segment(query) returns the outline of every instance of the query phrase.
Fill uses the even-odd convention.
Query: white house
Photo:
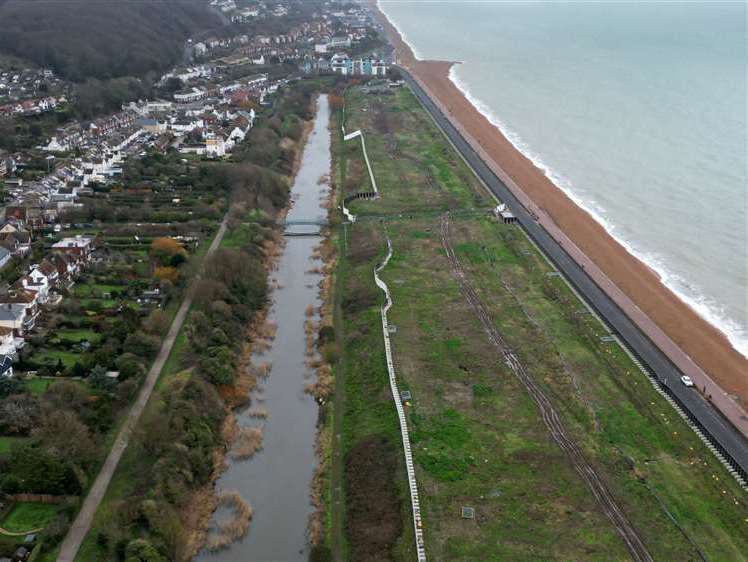
[[[31,291],[36,292],[38,296],[38,300],[39,304],[45,304],[49,298],[49,292],[50,286],[48,278],[40,270],[37,265],[29,273],[29,274],[21,278],[21,282],[24,289]]]
[[[226,145],[224,139],[217,135],[214,135],[205,139],[206,155],[212,157],[220,157],[225,156],[226,152]]]
[[[17,343],[16,339],[14,335],[13,329],[6,327],[0,327],[0,355],[15,355],[17,348],[16,343]]]

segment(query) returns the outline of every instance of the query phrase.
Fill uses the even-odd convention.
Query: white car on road
[[[683,375],[681,378],[681,382],[687,387],[692,387],[694,386],[694,382],[692,380],[689,376]]]

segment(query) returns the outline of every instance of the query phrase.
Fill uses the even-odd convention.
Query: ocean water
[[[671,290],[725,334],[735,348],[748,357],[748,180],[746,170],[746,3],[740,2],[499,2],[379,0],[380,7],[420,58],[459,61],[450,77],[500,130],[578,204],[589,212],[631,252],[652,267]]]

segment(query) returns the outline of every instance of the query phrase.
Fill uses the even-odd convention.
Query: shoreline
[[[748,340],[740,334],[741,329],[734,319],[719,312],[720,304],[711,297],[701,292],[689,294],[675,287],[669,279],[678,278],[680,274],[673,274],[665,265],[653,261],[646,250],[637,249],[634,243],[614,234],[614,225],[573,191],[573,187],[565,184],[563,178],[544,162],[541,155],[533,152],[501,119],[488,105],[470,91],[468,86],[458,75],[456,68],[463,61],[451,61],[452,65],[448,72],[448,77],[462,94],[514,147],[521,154],[546,175],[549,180],[579,207],[588,214],[620,245],[631,255],[651,270],[665,287],[725,337],[732,348],[748,360]],[[373,0],[382,15],[399,35],[400,38],[417,60],[422,61],[427,60],[392,18],[388,16],[377,0]]]
[[[636,324],[649,320],[650,326],[671,341],[673,353],[680,352],[682,362],[693,364],[695,372],[704,370],[704,386],[733,403],[739,419],[748,401],[748,360],[733,347],[723,332],[711,324],[666,286],[658,274],[648,265],[636,257],[618,241],[588,212],[576,202],[513,144],[468,98],[451,77],[454,62],[418,60],[395,26],[379,8],[375,0],[371,0],[371,5],[395,50],[398,63],[411,72],[489,165],[525,203],[527,207],[536,211],[552,227],[548,230],[555,237],[560,236],[590,260],[591,264],[603,274],[635,308]],[[649,330],[643,330],[654,340]]]
[[[630,254],[649,268],[666,288],[726,337],[732,348],[748,359],[748,340],[742,339],[739,333],[740,328],[731,317],[721,315],[713,308],[721,306],[710,297],[702,293],[688,294],[673,286],[669,279],[676,277],[666,266],[647,257],[648,252],[635,248],[635,243],[615,234],[615,226],[590,204],[584,201],[562,177],[543,161],[541,156],[535,153],[506,125],[500,119],[490,107],[479,98],[471,93],[467,84],[458,75],[455,68],[462,62],[456,62],[449,68],[448,77],[477,110],[522,154],[546,175],[550,181],[578,206],[604,228],[608,234]],[[412,44],[406,42],[412,49]]]

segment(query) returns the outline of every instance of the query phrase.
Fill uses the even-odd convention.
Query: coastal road
[[[177,336],[181,329],[194,298],[194,289],[198,280],[196,277],[192,282],[183,301],[178,310],[156,358],[136,399],[130,410],[101,469],[87,495],[80,510],[62,543],[56,562],[73,562],[91,526],[95,514],[107,490],[115,471],[128,444],[129,439],[154,389],[164,365],[170,354]],[[226,232],[228,216],[226,214],[202,262],[211,256],[218,247]]]
[[[493,194],[508,206],[526,232],[578,292],[606,323],[609,327],[648,368],[658,379],[666,392],[678,402],[694,423],[699,426],[712,440],[713,445],[723,454],[744,479],[748,478],[748,441],[735,427],[724,419],[721,414],[694,389],[685,387],[679,379],[683,374],[662,351],[594,280],[581,264],[569,254],[538,219],[537,213],[532,213],[506,184],[502,181],[479,155],[417,81],[405,69],[400,68],[405,80],[416,97],[469,165]],[[715,400],[720,400],[721,396],[715,394]]]

